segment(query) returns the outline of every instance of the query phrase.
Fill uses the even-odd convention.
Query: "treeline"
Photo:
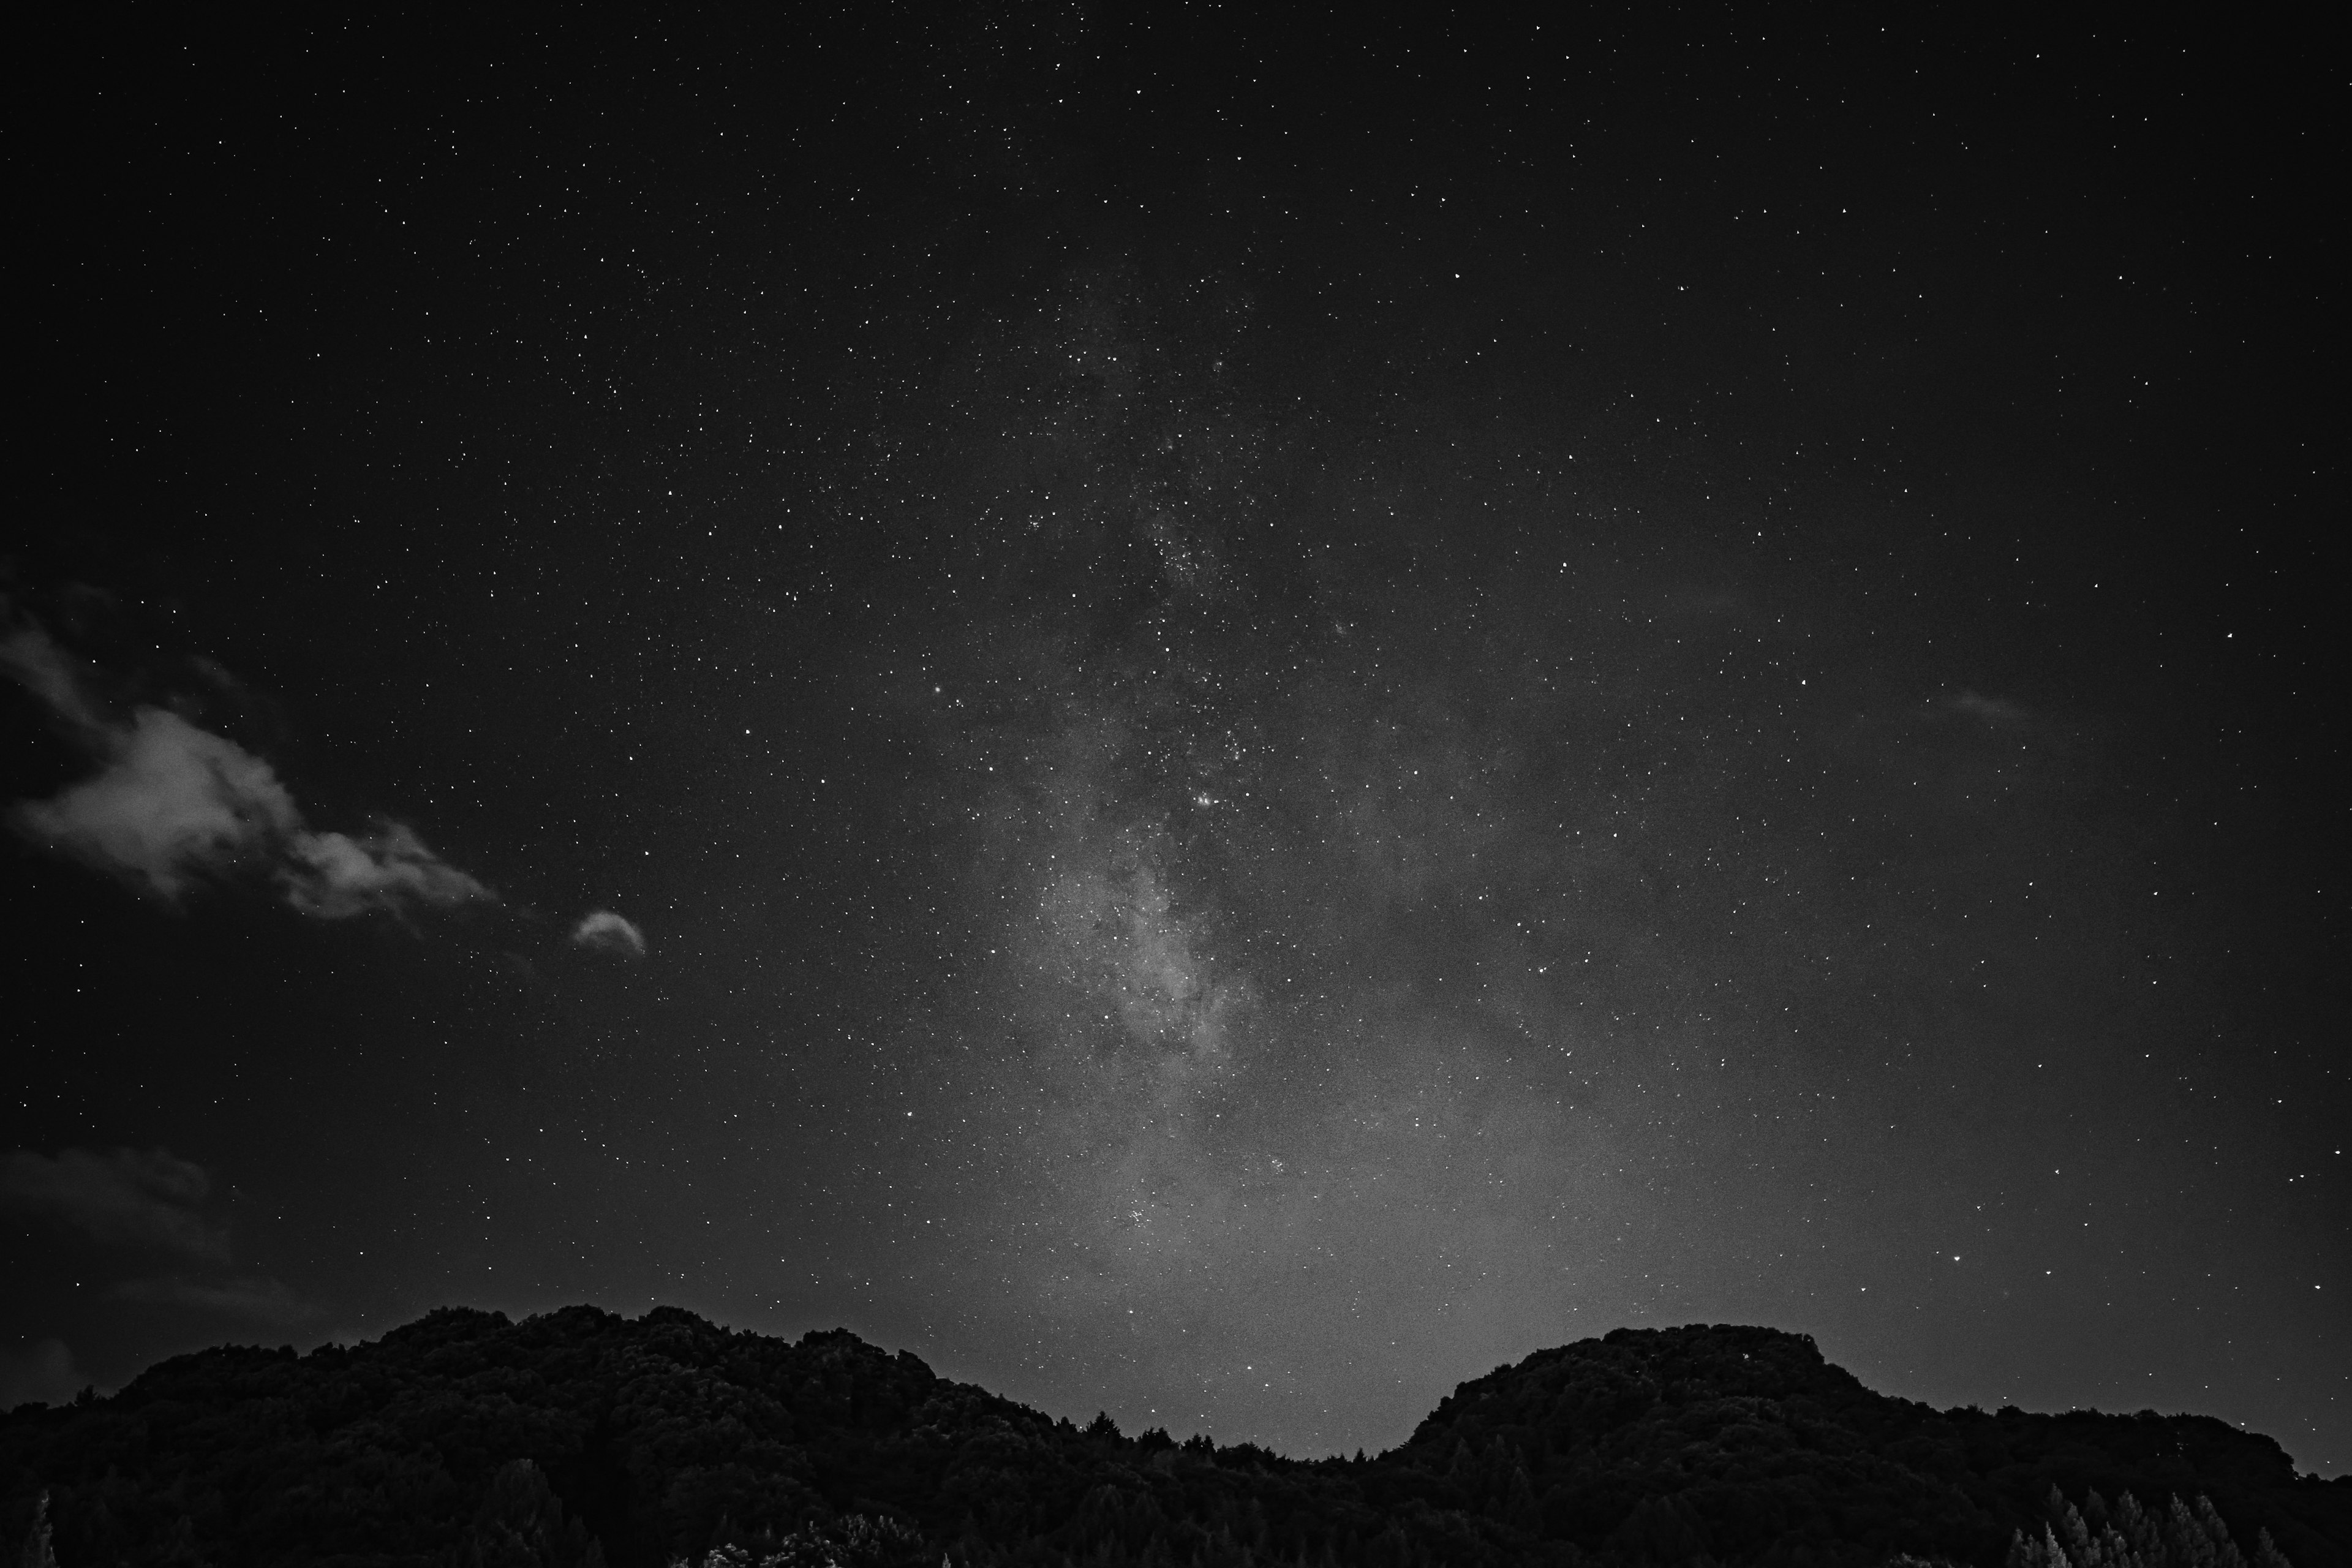
[[[628,1320],[583,1306],[514,1322],[498,1314],[444,1310],[367,1344],[314,1351],[220,1349],[158,1364],[113,1397],[0,1415],[0,1542],[32,1552],[43,1531],[58,1564],[338,1564],[349,1568],[748,1568],[1193,1564],[1556,1564],[1574,1568],[1755,1564],[1776,1568],[1882,1568],[1899,1560],[2006,1568],[2352,1568],[2352,1481],[2298,1477],[2276,1443],[2205,1417],[1937,1410],[1871,1393],[1798,1335],[1737,1326],[1619,1332],[1543,1352],[1461,1386],[1400,1447],[1376,1458],[1297,1462],[1257,1447],[1055,1420],[834,1331],[791,1342],[726,1331],[674,1308]]]

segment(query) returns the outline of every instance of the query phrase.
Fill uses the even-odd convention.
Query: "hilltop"
[[[0,1545],[50,1529],[64,1568],[99,1563],[652,1568],[681,1560],[698,1564],[1287,1563],[1643,1565],[1698,1563],[1873,1568],[1904,1558],[2015,1568],[2352,1568],[2352,1480],[2298,1476],[2277,1443],[2205,1416],[1937,1409],[1871,1392],[1801,1335],[1731,1325],[1624,1331],[1539,1352],[1460,1386],[1396,1450],[1370,1458],[1296,1461],[1255,1447],[1058,1421],[835,1330],[790,1341],[730,1331],[669,1307],[632,1319],[581,1306],[520,1321],[473,1310],[443,1310],[368,1343],[312,1351],[220,1348],[161,1363],[111,1397],[0,1415]]]

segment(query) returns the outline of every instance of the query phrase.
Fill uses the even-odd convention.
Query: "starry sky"
[[[0,1402],[66,1396],[198,1345],[368,1337],[436,1306],[680,1305],[762,1332],[840,1325],[1054,1413],[1315,1454],[1391,1446],[1459,1379],[1616,1325],[1740,1321],[1801,1330],[1874,1387],[1941,1404],[2207,1411],[2275,1435],[2305,1470],[2352,1470],[2344,706],[2331,666],[2341,447],[2326,171],[2343,90],[2287,39],[1607,25],[1047,6],[809,10],[766,28],[341,27],[270,34],[62,21],[14,118],[12,519],[0,556],[5,1106],[0,1106]]]

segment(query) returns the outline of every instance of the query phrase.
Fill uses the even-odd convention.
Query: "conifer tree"
[[[2213,1542],[2186,1504],[2176,1495],[2171,1499],[2166,1521],[2165,1542],[2170,1568],[2220,1568]]]
[[[2068,1561],[2077,1568],[2100,1568],[2088,1529],[2081,1514],[2072,1503],[2066,1501],[2053,1484],[2051,1494],[2052,1509],[2057,1518]]]
[[[2200,1530],[2211,1543],[2219,1568],[2247,1568],[2243,1557],[2231,1538],[2225,1523],[2221,1521],[2210,1498],[2200,1493],[2196,1501],[2196,1518]]]
[[[2143,1568],[2164,1568],[2164,1556],[2161,1539],[2156,1521],[2128,1490],[2119,1497],[2114,1511],[2121,1533]]]

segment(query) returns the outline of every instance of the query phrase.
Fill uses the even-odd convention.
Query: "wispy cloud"
[[[572,939],[576,944],[592,949],[642,958],[647,950],[642,931],[631,921],[611,910],[594,910],[584,916],[573,930]]]
[[[113,1287],[110,1293],[119,1300],[189,1308],[279,1328],[290,1328],[319,1318],[321,1309],[274,1277],[251,1276],[207,1281],[176,1277],[131,1279]]]
[[[379,832],[355,837],[338,833],[299,833],[288,842],[278,874],[290,903],[303,911],[326,918],[343,918],[374,909],[396,910],[413,903],[446,906],[476,901],[495,901],[496,895],[478,880],[442,861],[407,826],[386,822]]]
[[[104,1243],[144,1247],[205,1261],[225,1262],[229,1255],[227,1233],[206,1219],[201,1209],[212,1185],[203,1168],[159,1148],[143,1153],[125,1148],[107,1153],[68,1148],[53,1159],[27,1150],[14,1151],[0,1167],[0,1204],[72,1228]]]
[[[89,695],[85,675],[39,626],[26,624],[0,640],[0,667],[42,701],[101,764],[96,774],[47,800],[21,802],[10,813],[17,832],[37,844],[119,875],[158,899],[176,904],[201,878],[266,865],[292,907],[313,916],[335,920],[375,910],[496,901],[491,889],[437,857],[410,827],[392,821],[359,836],[310,830],[291,795],[267,762],[169,710],[141,706],[125,721],[109,718]]]
[[[79,673],[71,661],[38,626],[29,624],[16,627],[0,641],[0,666],[54,711],[79,730],[100,729],[101,721],[82,692]]]
[[[13,1152],[0,1166],[0,1205],[77,1231],[108,1245],[128,1247],[181,1260],[172,1273],[119,1282],[107,1292],[115,1299],[199,1310],[285,1329],[318,1318],[320,1309],[273,1277],[229,1274],[232,1254],[228,1231],[207,1217],[204,1209],[215,1184],[203,1167],[162,1150],[98,1152],[68,1148],[52,1158],[25,1149]],[[0,1356],[0,1387],[19,1374],[47,1389],[71,1374],[61,1344],[53,1351],[37,1346],[21,1369]],[[37,1389],[20,1398],[53,1398]]]

